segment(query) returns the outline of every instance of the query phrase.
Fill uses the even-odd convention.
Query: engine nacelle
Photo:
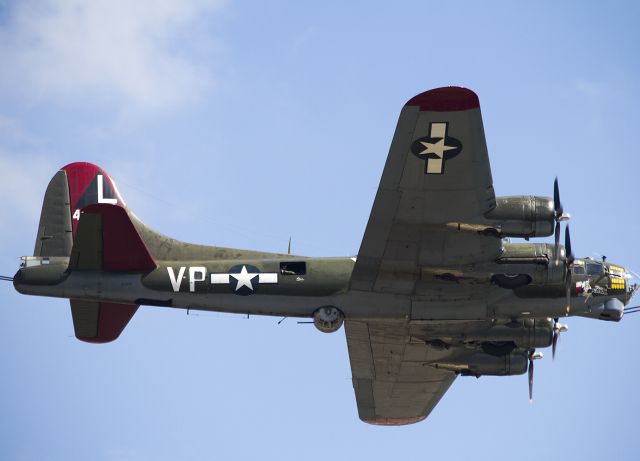
[[[500,230],[501,235],[507,237],[545,237],[554,234],[555,216],[553,199],[548,197],[532,196],[505,196],[496,198],[496,205],[494,209],[485,214],[485,218],[490,221],[493,226]]]
[[[500,272],[496,271],[496,274],[528,274],[531,278],[530,283],[542,285],[563,283],[566,272],[564,260],[565,260],[565,252],[564,247],[560,246],[558,258],[560,264],[555,264],[556,257],[554,244],[538,243],[534,244],[530,243],[505,243],[503,246],[503,251],[499,258],[495,261],[500,267]]]
[[[466,342],[481,342],[500,343],[514,343],[518,348],[525,349],[545,348],[552,344],[553,332],[554,324],[552,318],[546,318],[538,319],[528,318],[517,321],[504,322],[499,323],[488,329],[482,329],[476,332],[465,333],[460,339]]]
[[[515,351],[502,356],[496,356],[483,352],[478,351],[469,355],[465,354],[459,357],[449,357],[431,365],[437,368],[444,369],[457,372],[463,375],[474,376],[488,375],[495,376],[520,375],[525,373],[528,368],[528,357],[526,352],[519,352]]]

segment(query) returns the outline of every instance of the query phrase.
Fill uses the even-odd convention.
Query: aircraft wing
[[[417,273],[420,267],[459,265],[496,259],[501,249],[500,238],[481,235],[464,226],[466,222],[495,208],[495,197],[478,98],[471,90],[457,87],[447,87],[428,91],[412,98],[402,109],[377,193],[350,282],[351,290],[412,294],[415,283],[407,282],[406,273]],[[404,273],[403,277],[393,277],[398,273]]]
[[[431,350],[422,343],[412,343],[408,323],[372,322],[346,320],[345,328],[359,417],[364,421],[372,424],[389,425],[401,425],[419,422],[427,417],[455,379],[456,373],[425,365]]]
[[[350,294],[369,300],[367,307],[406,316],[406,321],[389,320],[363,321],[346,319],[345,326],[355,392],[360,419],[377,424],[408,424],[425,419],[454,380],[456,373],[428,366],[426,354],[434,353],[424,342],[411,343],[411,320],[428,320],[434,318],[434,302],[440,295],[429,296],[429,290],[438,292],[439,279],[423,275],[425,267],[432,274],[440,268],[446,273],[452,267],[494,260],[501,253],[502,241],[495,235],[485,235],[471,224],[495,207],[495,197],[478,97],[472,91],[455,86],[427,91],[409,100],[402,109],[374,203],[350,281]],[[474,311],[478,318],[486,318],[486,306],[482,309],[482,288],[457,284],[458,304],[440,303],[438,314],[441,319],[455,318],[454,310]]]

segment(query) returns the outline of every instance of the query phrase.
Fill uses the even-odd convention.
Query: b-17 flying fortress
[[[410,99],[403,107],[360,249],[356,257],[316,258],[191,244],[178,241],[150,229],[128,209],[110,176],[99,167],[88,163],[70,163],[55,174],[46,191],[33,256],[26,256],[13,279],[14,287],[23,294],[69,298],[76,338],[98,344],[117,339],[140,304],[246,314],[312,318],[319,331],[336,332],[344,325],[359,417],[366,422],[384,425],[411,424],[425,419],[458,376],[509,375],[529,373],[529,397],[532,393],[534,361],[543,355],[538,350],[551,346],[554,354],[558,335],[568,329],[561,321],[571,315],[618,322],[638,287],[635,274],[621,265],[573,256],[568,226],[561,245],[561,223],[570,219],[563,209],[557,180],[552,197],[495,195],[478,99],[473,91],[455,86],[429,90]],[[517,239],[553,236],[553,243],[513,242]]]

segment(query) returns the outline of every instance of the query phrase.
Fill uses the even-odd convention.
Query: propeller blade
[[[565,287],[566,309],[566,315],[568,315],[570,311],[571,303],[571,297],[572,279],[571,274],[570,267],[567,267],[566,279],[565,283]]]
[[[567,266],[569,266],[573,263],[575,258],[574,257],[571,247],[571,242],[569,226],[568,223],[565,229],[565,248],[566,254]]]
[[[534,367],[533,356],[531,353],[529,360],[528,374],[529,396],[529,402],[532,403],[533,399],[533,379]]]
[[[560,199],[559,187],[558,178],[556,177],[554,181],[554,208],[556,216],[556,219],[563,215],[563,208]]]
[[[529,392],[529,400],[531,404],[533,400],[533,382],[534,364],[534,360],[542,359],[543,357],[542,352],[536,352],[535,348],[529,351],[529,365],[528,370]]]
[[[565,229],[565,248],[566,256],[565,265],[566,269],[565,284],[566,308],[566,314],[568,315],[570,308],[571,295],[572,281],[572,266],[574,262],[575,258],[571,246],[571,242],[569,225],[567,225]]]
[[[554,251],[555,255],[555,259],[556,267],[559,263],[560,257],[559,253],[560,235],[560,221],[556,221],[554,233],[555,235],[555,246]]]
[[[559,323],[559,318],[554,318],[553,334],[552,339],[552,358],[555,359],[555,357],[558,341],[559,343],[560,334],[569,330],[568,325]]]
[[[553,319],[554,321],[553,331],[552,344],[552,360],[556,359],[555,358],[556,349],[557,345],[557,342],[559,338],[558,323],[559,319],[557,317]]]

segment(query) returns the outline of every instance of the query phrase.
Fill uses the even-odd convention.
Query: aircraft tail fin
[[[128,209],[113,180],[102,168],[87,162],[76,162],[65,166],[53,177],[46,191],[35,246],[34,257],[70,257],[78,235],[79,223],[83,209],[91,205],[108,205],[125,211],[143,244],[153,260],[166,261],[205,259],[236,259],[242,257],[248,259],[264,258],[274,256],[269,253],[193,244],[179,241],[162,234],[147,226]],[[114,215],[113,219],[119,219],[115,211],[107,212],[109,216]],[[124,214],[120,213],[120,218],[124,218]]]
[[[110,176],[98,166],[85,162],[76,162],[65,166],[54,175],[47,188],[43,203],[34,251],[34,256],[45,257],[69,257],[71,252],[80,217],[80,209],[92,204],[108,204],[127,208]]]
[[[125,209],[119,206],[110,204],[93,204],[82,209],[76,232],[73,246],[70,257],[69,267],[70,271],[79,270],[90,270],[110,272],[127,272],[131,273],[148,272],[156,268],[156,264]]]
[[[61,169],[51,180],[46,191],[43,203],[34,250],[34,256],[47,257],[66,257],[70,254],[73,241],[72,233],[71,214],[69,210],[69,190],[66,175]]]

